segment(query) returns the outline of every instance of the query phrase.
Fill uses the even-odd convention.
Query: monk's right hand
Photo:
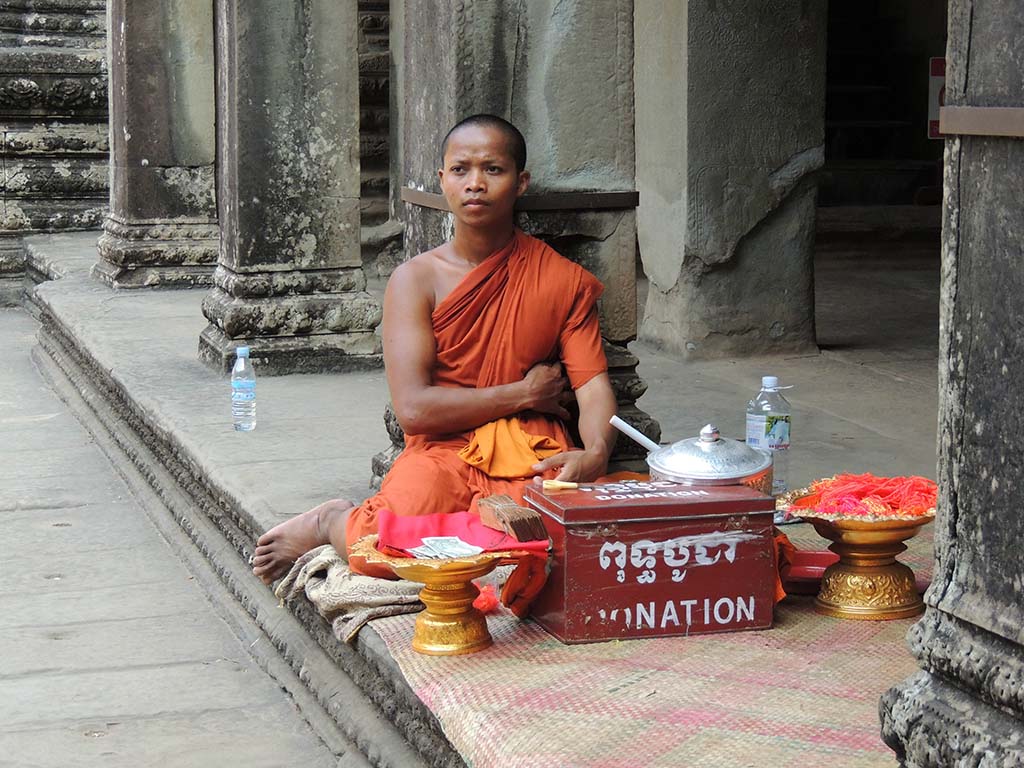
[[[556,362],[552,363],[543,362],[535,365],[524,375],[523,384],[526,386],[528,409],[543,413],[554,415],[563,420],[567,420],[571,416],[564,406],[569,394],[568,381],[564,375],[561,363]]]

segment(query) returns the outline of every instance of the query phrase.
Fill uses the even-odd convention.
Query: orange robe
[[[473,269],[433,311],[431,320],[437,347],[433,385],[460,388],[481,388],[517,382],[538,362],[561,360],[574,390],[607,369],[595,304],[603,289],[599,281],[583,268],[556,253],[544,243],[517,230],[511,242]],[[458,454],[495,438],[494,426],[484,425],[479,436],[473,430],[445,435],[406,435],[406,446],[387,475],[379,492],[350,513],[346,534],[349,545],[366,535],[377,532],[377,511],[386,507],[399,516],[475,510],[477,499],[504,492],[521,503],[525,480],[491,476],[477,467],[493,464],[477,455],[473,467]],[[562,421],[552,416],[529,412],[517,415],[519,424],[531,444],[552,452],[573,447]],[[390,570],[353,559],[350,566],[358,572],[394,578]]]

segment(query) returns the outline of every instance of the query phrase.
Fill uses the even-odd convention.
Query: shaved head
[[[507,120],[492,114],[482,113],[470,116],[457,123],[446,135],[442,144],[442,166],[447,152],[450,138],[460,129],[471,126],[496,129],[504,135],[507,141],[509,155],[514,161],[517,174],[525,169],[527,157],[526,142],[521,132]]]

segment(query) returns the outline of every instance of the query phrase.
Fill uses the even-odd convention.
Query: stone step
[[[915,201],[915,195],[920,188],[941,183],[941,161],[929,162],[924,161],[878,160],[858,161],[829,161],[819,172],[819,205],[826,206],[866,204],[887,205],[909,204]]]
[[[386,170],[362,170],[361,174],[360,193],[363,198],[373,198],[388,198],[390,177]]]
[[[92,155],[106,157],[109,150],[109,137],[106,123],[40,123],[0,123],[0,154],[11,157],[57,155],[64,156],[81,156]]]
[[[26,34],[7,31],[0,31],[0,48],[22,48],[30,46],[62,49],[66,48],[103,50],[106,44],[104,37],[95,37],[56,35],[52,36],[35,34]]]
[[[375,51],[359,54],[359,72],[361,76],[365,74],[382,74],[386,75],[389,71],[390,65],[390,53],[385,49],[384,51]]]
[[[364,134],[360,136],[360,158],[366,160],[384,160],[385,162],[389,155],[389,143],[387,135],[372,134],[368,135]]]
[[[377,105],[384,106],[388,105],[389,81],[386,73],[371,72],[360,74],[359,83],[360,105]]]
[[[106,76],[105,50],[99,50],[79,48],[66,49],[35,45],[21,47],[0,49],[0,73],[20,75],[45,74],[66,75],[101,75]]]
[[[84,199],[67,198],[58,200],[50,199],[37,200],[25,199],[10,199],[4,201],[3,215],[0,219],[0,232],[14,232],[20,235],[42,232],[85,230],[99,229],[107,212],[108,203],[107,196]]]
[[[108,188],[108,165],[105,158],[59,157],[28,157],[6,157],[0,179],[0,191],[5,199],[16,198],[42,199],[105,198]]]
[[[107,0],[5,0],[5,10],[43,14],[77,15],[86,14],[104,14],[107,6]]]
[[[360,108],[360,133],[381,135],[386,137],[389,133],[390,119],[390,113],[388,108],[383,105],[368,105]]]
[[[101,40],[105,40],[105,15],[100,13],[19,13],[8,9],[11,3],[7,3],[8,8],[0,11],[0,29],[14,31],[28,35],[44,35],[81,37],[88,36]]]
[[[360,201],[360,219],[362,227],[367,227],[384,224],[389,218],[389,202],[387,198],[371,198],[362,198]]]

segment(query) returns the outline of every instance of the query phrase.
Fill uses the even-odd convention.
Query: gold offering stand
[[[915,536],[921,527],[934,519],[934,510],[923,516],[875,519],[816,517],[813,510],[793,509],[794,513],[813,525],[818,534],[832,542],[828,548],[839,556],[839,561],[825,569],[814,609],[819,613],[845,619],[884,620],[912,617],[924,612],[924,603],[918,592],[913,571],[895,558],[908,548],[903,542]],[[803,491],[781,497],[779,507],[788,511],[790,504],[801,496]]]
[[[424,654],[440,656],[474,653],[490,646],[493,642],[483,613],[472,605],[480,592],[472,581],[489,573],[500,564],[517,562],[520,557],[530,554],[522,551],[484,552],[471,557],[438,559],[425,559],[391,556],[377,550],[377,534],[362,538],[353,545],[350,555],[365,558],[366,562],[387,565],[401,578],[425,584],[419,595],[426,608],[417,617],[412,645],[414,651]]]

